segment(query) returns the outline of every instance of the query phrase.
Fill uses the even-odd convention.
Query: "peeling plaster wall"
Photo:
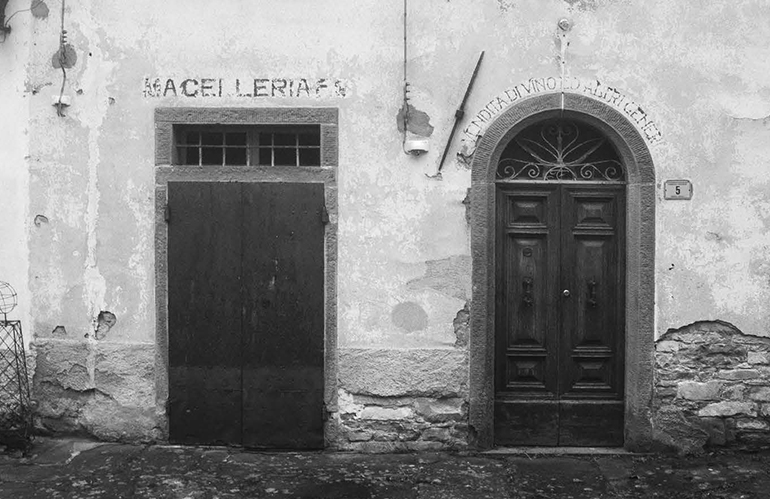
[[[11,283],[18,295],[18,306],[8,316],[9,320],[21,320],[26,345],[31,340],[30,313],[31,302],[27,276],[29,265],[29,257],[27,247],[27,232],[29,223],[28,198],[29,181],[28,168],[28,136],[29,98],[25,90],[27,61],[29,60],[31,19],[18,16],[12,20],[13,30],[0,45],[0,281]],[[22,8],[22,0],[10,1],[6,9],[9,13]]]
[[[8,226],[22,249],[25,229],[29,248],[30,331],[41,347],[64,344],[75,351],[95,351],[97,341],[135,349],[143,366],[155,353],[154,248],[154,168],[153,109],[158,106],[339,106],[338,343],[341,357],[355,360],[360,350],[383,349],[404,360],[440,349],[458,366],[467,366],[461,332],[471,294],[471,262],[465,200],[471,172],[455,159],[461,133],[455,139],[441,181],[431,181],[458,108],[480,50],[487,51],[460,128],[500,92],[532,77],[567,76],[597,80],[620,90],[644,108],[663,136],[650,147],[659,181],[683,177],[694,182],[692,201],[664,201],[660,191],[656,211],[657,333],[700,320],[725,320],[746,333],[770,337],[769,183],[770,123],[770,50],[765,39],[770,7],[764,0],[747,0],[711,6],[697,1],[427,0],[409,3],[409,75],[412,105],[427,115],[433,130],[427,155],[405,156],[397,121],[402,103],[402,3],[363,2],[221,2],[136,0],[119,4],[86,0],[67,3],[65,24],[79,60],[69,72],[65,93],[73,99],[64,119],[57,116],[50,100],[61,84],[61,72],[50,65],[59,37],[58,1],[51,0],[48,19],[25,19],[35,43],[25,44],[21,28],[0,49],[0,61],[12,69],[12,79],[0,79],[1,104],[20,118],[9,129],[12,147],[0,149],[0,176],[23,193],[1,203],[12,206]],[[322,78],[344,82],[347,94],[293,97],[145,97],[144,77],[181,79]],[[23,281],[28,253],[4,242],[0,251],[12,279]],[[163,402],[144,397],[132,403],[120,398],[117,406],[157,414],[158,420],[144,426],[163,428]],[[563,69],[559,63],[556,24],[563,16],[573,20]],[[100,313],[108,311],[117,319],[100,340],[94,339]],[[89,381],[84,390],[98,390],[95,364],[83,361]],[[24,50],[30,50],[25,95],[18,95],[22,79]],[[24,173],[9,171],[9,165],[24,166],[24,156],[29,153],[29,187]],[[349,391],[357,383],[341,374],[338,388]],[[83,403],[76,419],[89,420],[90,404]],[[27,222],[37,213],[48,219],[38,227]]]

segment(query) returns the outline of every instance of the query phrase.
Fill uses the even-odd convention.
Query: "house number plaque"
[[[692,183],[688,180],[667,180],[664,184],[664,199],[669,200],[688,200],[692,199],[693,190]]]

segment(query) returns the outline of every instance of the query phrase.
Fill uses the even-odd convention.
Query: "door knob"
[[[569,297],[570,295],[570,291],[568,289],[564,289],[566,290],[563,290],[563,296],[565,297]]]

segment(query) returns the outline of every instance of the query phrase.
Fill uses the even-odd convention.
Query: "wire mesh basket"
[[[32,417],[26,361],[21,324],[18,320],[7,320],[7,314],[16,306],[17,296],[14,290],[8,283],[0,282],[0,445],[16,449],[25,449],[30,445],[32,428]]]

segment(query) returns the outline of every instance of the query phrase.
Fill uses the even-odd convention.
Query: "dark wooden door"
[[[610,446],[623,444],[625,263],[625,186],[608,184],[500,183],[497,190],[496,308],[495,419],[495,440],[498,445]]]
[[[168,190],[169,217],[168,236],[169,351],[169,437],[173,442],[203,444],[241,444],[249,447],[306,449],[323,447],[323,286],[324,184],[170,182]]]

